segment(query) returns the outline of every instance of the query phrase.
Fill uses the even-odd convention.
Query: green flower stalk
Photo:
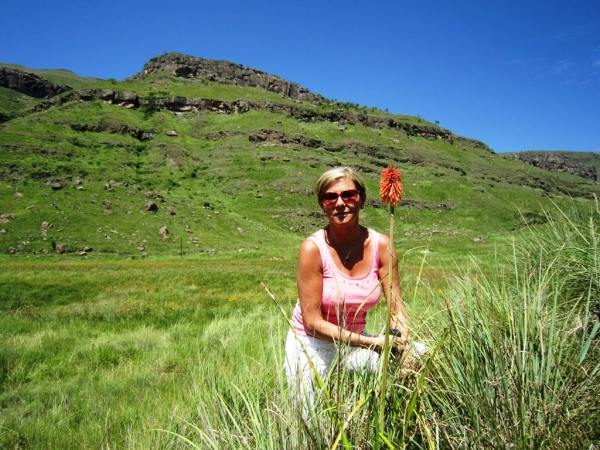
[[[390,243],[388,255],[389,256],[388,275],[387,306],[385,321],[385,336],[383,352],[383,363],[382,372],[381,393],[379,415],[379,432],[383,432],[384,415],[386,395],[386,389],[388,368],[388,364],[390,356],[390,346],[391,310],[393,298],[392,287],[393,289],[393,280],[392,269],[394,271],[393,256],[394,216],[394,208],[398,205],[403,193],[403,186],[401,180],[401,173],[391,165],[382,171],[380,183],[380,194],[382,201],[390,206]]]

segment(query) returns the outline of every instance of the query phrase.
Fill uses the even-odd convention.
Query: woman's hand
[[[399,355],[403,353],[407,345],[407,339],[401,336],[397,336],[389,335],[389,346],[391,350],[394,355]],[[385,335],[374,336],[373,349],[380,353],[382,352],[385,344]]]

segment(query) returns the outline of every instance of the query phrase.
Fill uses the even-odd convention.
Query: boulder
[[[60,254],[63,254],[67,253],[68,249],[68,245],[66,244],[57,244],[55,248],[55,251]]]
[[[132,104],[136,106],[139,104],[138,95],[132,92],[120,91],[115,91],[114,94],[114,102],[117,103]]]
[[[14,220],[14,216],[11,214],[4,214],[0,215],[0,223],[7,223],[13,220]]]
[[[176,215],[175,209],[171,206],[167,206],[166,211],[171,215]]]
[[[51,183],[51,188],[55,191],[63,189],[66,185],[64,182],[53,182],[55,183]]]
[[[150,212],[156,212],[158,211],[158,207],[154,202],[148,201],[144,206],[144,210]]]

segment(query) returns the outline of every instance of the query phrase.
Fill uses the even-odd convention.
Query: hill
[[[212,61],[179,54],[167,54],[151,59],[140,72],[124,81],[85,79],[72,75],[68,90],[51,98],[39,99],[0,87],[0,103],[6,120],[0,127],[0,252],[6,255],[45,258],[57,255],[56,250],[92,259],[107,255],[129,258],[160,255],[239,253],[281,258],[294,256],[299,242],[311,231],[324,223],[311,188],[318,175],[331,166],[349,165],[363,173],[370,198],[363,217],[366,224],[384,231],[387,227],[387,212],[377,197],[379,172],[390,163],[402,170],[406,193],[397,214],[399,225],[397,245],[402,249],[427,246],[430,252],[461,253],[477,250],[528,224],[544,222],[543,208],[552,202],[585,205],[600,189],[592,180],[568,173],[546,171],[496,154],[482,142],[455,134],[418,117],[391,114],[355,104],[333,101],[279,77],[224,61]],[[49,72],[34,72],[54,84],[60,81]],[[11,67],[26,73],[30,69]]]

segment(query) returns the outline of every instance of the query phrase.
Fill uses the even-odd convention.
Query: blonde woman
[[[364,334],[368,310],[374,307],[388,288],[389,282],[381,283],[392,272],[392,319],[391,328],[395,331],[392,344],[401,350],[406,346],[409,335],[408,320],[405,313],[399,287],[395,250],[393,250],[394,268],[389,267],[389,237],[360,225],[359,218],[366,201],[366,187],[359,174],[347,167],[337,167],[324,172],[314,186],[319,205],[328,219],[328,225],[308,237],[300,247],[297,275],[298,297],[291,320],[293,327],[287,335],[285,369],[289,385],[299,385],[311,404],[313,394],[312,381],[314,373],[309,364],[309,359],[322,377],[326,375],[335,355],[343,349],[343,363],[348,370],[372,372],[376,370],[385,337]]]

